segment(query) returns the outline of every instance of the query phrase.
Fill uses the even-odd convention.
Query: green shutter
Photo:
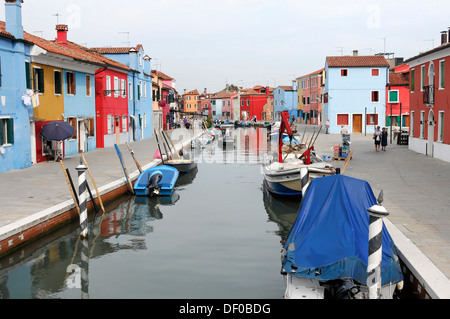
[[[395,103],[399,102],[399,98],[398,93],[400,92],[396,91],[389,91],[389,103]]]
[[[10,144],[14,144],[14,120],[11,118],[7,120],[7,143]]]
[[[27,89],[32,89],[31,71],[31,66],[30,62],[25,62],[26,80],[26,85]]]
[[[415,91],[415,70],[411,70],[411,91]]]
[[[3,133],[4,127],[4,121],[6,120],[0,119],[0,145],[1,147],[4,143],[4,131]]]
[[[138,86],[138,100],[140,100],[141,94],[141,88],[139,84]]]

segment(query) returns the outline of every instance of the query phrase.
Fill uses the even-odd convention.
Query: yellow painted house
[[[303,84],[299,77],[296,79],[297,83],[297,105],[298,115],[297,117],[300,122],[302,118],[303,104],[303,98],[302,100],[303,94]]]
[[[184,99],[184,112],[193,113],[197,113],[198,111],[199,92],[196,90],[191,91],[187,93],[186,94],[186,89],[183,97]]]
[[[64,112],[63,80],[63,70],[59,68],[35,63],[31,63],[31,76],[32,88],[35,92],[39,92],[39,104],[33,108],[34,116],[40,119],[47,121],[64,120],[63,116]]]

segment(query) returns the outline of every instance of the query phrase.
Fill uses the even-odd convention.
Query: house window
[[[91,96],[91,77],[90,75],[86,75],[86,96]]]
[[[414,134],[414,130],[415,126],[414,119],[414,113],[415,115],[414,111],[411,111],[410,114],[411,119],[410,124],[410,134],[413,138]]]
[[[10,118],[0,118],[0,146],[6,145],[10,145],[14,144],[14,119]]]
[[[337,114],[337,120],[336,122],[338,126],[344,125],[345,126],[349,124],[349,115],[347,114]]]
[[[341,69],[341,76],[344,77],[348,76],[348,69]]]
[[[75,74],[71,72],[67,72],[67,94],[71,95],[75,95],[76,93],[76,83]]]
[[[44,93],[45,92],[44,87],[44,70],[40,68],[36,68],[36,66],[33,70],[34,82],[33,80],[34,86],[34,90],[36,90],[40,93]]]
[[[412,93],[413,92],[415,91],[415,69],[412,69],[411,72],[411,78],[410,83],[411,81],[411,85],[410,89]]]
[[[439,87],[440,89],[444,89],[445,87],[445,61],[440,61],[439,64]]]
[[[114,117],[110,114],[108,114],[107,117],[107,134],[113,134],[114,132]]]
[[[421,68],[421,91],[425,90],[424,89],[425,83],[425,66],[424,64]]]
[[[146,98],[147,98],[147,82],[143,82],[143,97]]]
[[[250,104],[250,100],[248,98],[247,102],[247,106],[251,105]]]
[[[241,106],[244,106],[244,100],[241,100]]]
[[[443,142],[444,138],[444,111],[439,111],[439,116],[438,133],[438,141]]]
[[[379,76],[379,69],[372,69],[371,72],[372,76]]]
[[[379,102],[379,91],[372,91],[371,94],[371,102],[375,103]]]
[[[367,125],[378,125],[378,114],[367,114],[367,118],[366,121]]]
[[[106,76],[106,96],[111,97],[111,78],[110,76]]]
[[[92,117],[88,118],[87,117],[86,124],[87,129],[88,137],[94,137],[95,135],[95,119]]]
[[[122,98],[126,98],[126,80],[122,79],[121,80],[121,96]]]
[[[68,117],[67,119],[67,123],[71,125],[74,129],[74,133],[70,139],[77,139],[77,118],[75,117]]]
[[[129,82],[128,86],[128,90],[129,100],[131,101],[133,98],[133,87],[131,82]]]
[[[399,90],[390,90],[388,93],[388,103],[399,103]]]
[[[118,77],[114,77],[114,97],[117,98],[119,97],[119,89],[120,91],[119,85],[119,81]]]
[[[122,131],[123,133],[127,132],[127,116],[123,116],[122,119]]]
[[[54,70],[54,91],[55,95],[61,95],[62,93],[62,80],[61,71],[57,70]]]
[[[146,128],[147,126],[147,118],[146,113],[144,113],[143,120],[143,127]]]
[[[420,118],[420,137],[423,138],[424,138],[425,128],[425,111],[421,111]]]

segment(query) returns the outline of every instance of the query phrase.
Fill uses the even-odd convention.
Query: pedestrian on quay
[[[382,131],[380,130],[380,126],[377,126],[376,131],[374,133],[373,137],[375,145],[375,149],[378,153],[380,150],[381,139]]]
[[[329,128],[330,122],[328,118],[325,125],[326,127],[326,134],[329,134]]]
[[[381,137],[381,145],[382,151],[386,151],[386,147],[388,143],[388,133],[385,127],[383,127]]]
[[[348,131],[344,125],[342,125],[341,128],[341,134],[348,134]]]

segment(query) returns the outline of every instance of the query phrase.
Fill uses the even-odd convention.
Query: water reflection
[[[282,242],[284,242],[289,234],[290,231],[296,220],[299,209],[300,204],[300,200],[291,200],[282,198],[277,196],[270,193],[267,187],[265,182],[263,182],[262,190],[263,192],[264,206],[268,215],[270,221],[275,222],[278,226],[280,230],[275,233],[280,237]]]

